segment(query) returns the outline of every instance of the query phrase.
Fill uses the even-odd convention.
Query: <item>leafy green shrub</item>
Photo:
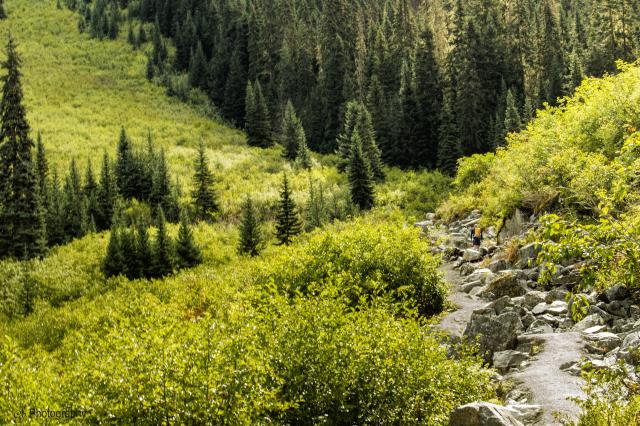
[[[429,253],[427,244],[415,228],[408,228],[398,224],[378,224],[361,219],[347,225],[337,226],[314,234],[305,245],[286,250],[274,259],[269,259],[256,281],[260,283],[272,283],[289,294],[312,294],[320,292],[326,284],[334,284],[339,293],[348,297],[352,306],[356,306],[376,296],[386,297],[392,302],[408,303],[417,307],[421,315],[432,315],[442,311],[446,297],[446,286],[437,269],[439,261]]]
[[[538,111],[537,118],[522,132],[508,135],[508,148],[498,150],[494,157],[473,157],[459,161],[461,166],[455,181],[463,191],[452,196],[438,212],[447,219],[459,217],[474,208],[481,208],[488,221],[497,223],[500,219],[510,216],[516,207],[534,211],[548,211],[554,202],[553,208],[588,214],[597,212],[598,198],[594,195],[601,191],[610,191],[621,182],[628,184],[635,181],[636,177],[624,150],[640,126],[640,105],[639,101],[640,67],[621,65],[621,74],[600,79],[586,79],[571,98],[563,100],[559,106]],[[628,149],[636,159],[635,149]]]
[[[487,175],[490,169],[492,163],[495,157],[494,153],[487,153],[485,154],[476,154],[469,157],[465,157],[458,160],[457,172],[453,184],[458,190],[463,190],[469,187],[470,185],[481,182]]]
[[[582,411],[577,422],[567,423],[576,426],[619,426],[638,425],[640,421],[640,394],[636,383],[631,381],[625,368],[624,364],[618,364],[613,369],[597,370],[587,367],[583,374],[586,380],[585,391],[588,397],[583,400],[576,400]]]
[[[388,170],[386,183],[382,184],[377,193],[378,205],[384,207],[404,210],[408,214],[421,217],[427,212],[433,212],[448,196],[451,190],[451,178],[439,172],[415,171],[406,172],[395,168]]]

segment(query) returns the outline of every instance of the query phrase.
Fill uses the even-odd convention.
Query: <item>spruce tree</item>
[[[440,129],[438,153],[438,169],[445,174],[452,176],[455,172],[457,168],[457,160],[462,156],[458,130],[452,106],[452,96],[450,89],[445,92]]]
[[[58,175],[56,170],[54,169],[50,187],[48,191],[46,222],[47,241],[49,246],[61,245],[65,241],[64,224],[64,215],[62,194]]]
[[[86,221],[83,200],[81,189],[81,182],[75,160],[72,160],[70,166],[69,173],[66,178],[63,190],[64,231],[67,242],[72,239],[81,237],[85,234]]]
[[[36,172],[41,199],[44,203],[47,199],[47,179],[49,171],[48,160],[47,162],[45,150],[42,140],[41,134],[39,131],[37,136],[36,151]]]
[[[137,197],[138,187],[138,175],[137,164],[130,141],[124,128],[121,128],[119,143],[117,149],[117,154],[115,168],[116,183],[121,195],[126,199]]]
[[[306,216],[305,220],[306,228],[309,230],[323,226],[327,219],[324,195],[324,189],[321,181],[318,186],[314,185],[314,181],[310,176],[309,181],[309,194],[306,206]]]
[[[352,152],[349,166],[348,167],[348,178],[350,186],[351,196],[352,202],[362,210],[368,210],[372,208],[375,200],[373,182],[374,177],[368,161],[363,153],[359,133],[355,131],[352,137]]]
[[[193,179],[194,190],[191,195],[195,211],[195,216],[197,220],[213,220],[219,211],[217,196],[213,188],[214,178],[209,166],[204,144],[201,142],[199,146],[196,160],[194,164],[195,171]]]
[[[509,89],[507,93],[506,100],[504,128],[505,135],[509,133],[519,131],[522,125],[520,114],[514,97],[512,91]]]
[[[253,257],[259,255],[263,245],[263,235],[259,219],[251,197],[248,196],[242,206],[242,215],[240,227],[240,239],[238,249],[239,254],[245,254]]]
[[[202,263],[202,254],[200,249],[196,244],[191,230],[186,212],[183,210],[181,214],[180,226],[178,232],[175,248],[176,258],[176,267],[179,269],[192,267]]]
[[[347,102],[343,123],[343,129],[337,138],[338,153],[342,159],[339,165],[339,169],[343,171],[347,169],[350,162],[353,146],[353,133],[358,132],[364,154],[372,169],[374,176],[377,180],[384,180],[384,174],[380,150],[377,145],[372,119],[371,115],[364,104],[356,101]]]
[[[245,127],[248,138],[248,144],[252,146],[262,147],[264,148],[273,145],[273,137],[271,128],[271,124],[268,106],[264,97],[260,83],[256,79],[256,83],[247,85],[247,91],[245,107],[246,111],[245,118]]]
[[[0,0],[0,19],[6,19],[7,17],[6,13],[4,9],[4,0]]]
[[[123,253],[120,239],[121,231],[120,223],[115,223],[111,228],[110,239],[107,248],[106,254],[102,262],[101,268],[103,273],[107,277],[117,276],[123,273],[125,260],[125,255],[131,256],[131,253]]]
[[[146,224],[141,222],[137,224],[136,234],[135,255],[137,263],[137,278],[151,278],[153,256],[149,240],[149,236]]]
[[[189,70],[189,82],[192,87],[204,88],[206,84],[207,78],[207,63],[205,55],[201,44],[198,40],[196,50],[192,52],[190,61]]]
[[[158,278],[170,275],[173,271],[174,262],[173,249],[173,242],[167,233],[164,212],[161,206],[157,206],[157,218],[156,222],[157,230],[156,236],[153,247],[153,258],[151,271],[151,275]]]
[[[100,183],[97,193],[97,204],[98,210],[95,219],[97,230],[102,231],[110,228],[112,223],[112,218],[114,213],[115,205],[118,195],[118,191],[116,179],[111,170],[111,162],[106,151],[103,155],[103,160],[101,172]]]
[[[296,113],[292,103],[289,99],[286,106],[282,124],[282,130],[281,141],[284,148],[284,157],[291,161],[298,159],[301,165],[306,168],[310,168],[310,156],[306,141],[305,133],[301,122]]]
[[[152,187],[150,197],[150,202],[152,206],[161,206],[166,211],[171,208],[171,190],[170,179],[164,152],[164,149],[161,149],[159,154],[157,157],[155,167],[152,166],[153,173],[152,182]]]
[[[99,187],[94,174],[91,160],[88,160],[85,176],[84,185],[82,192],[87,201],[87,210],[86,208],[87,219],[89,222],[93,221],[97,229],[97,219],[100,214],[99,197]]]
[[[7,60],[1,65],[7,72],[2,78],[4,84],[0,108],[0,256],[14,256],[18,258],[30,258],[43,256],[46,246],[45,212],[39,192],[39,185],[32,156],[33,142],[29,136],[29,127],[23,102],[23,93],[21,85],[20,60],[13,38],[9,35],[7,46]]]
[[[297,212],[295,204],[293,200],[289,185],[287,174],[285,173],[283,177],[283,182],[280,194],[280,199],[278,205],[278,210],[276,218],[276,237],[278,241],[278,245],[289,245],[291,242],[293,237],[300,233],[302,225]]]

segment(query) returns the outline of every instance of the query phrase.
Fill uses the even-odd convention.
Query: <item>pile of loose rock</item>
[[[582,363],[589,362],[596,368],[607,368],[622,360],[631,365],[640,352],[640,306],[636,305],[627,288],[621,285],[613,286],[603,293],[574,294],[580,281],[580,264],[560,265],[547,286],[542,285],[537,281],[543,269],[535,264],[539,246],[536,242],[521,247],[512,261],[507,258],[504,245],[486,244],[478,250],[469,248],[470,230],[480,219],[480,212],[473,212],[467,218],[449,225],[438,224],[434,214],[428,215],[425,221],[418,223],[432,240],[432,251],[442,253],[444,260],[451,263],[463,277],[459,290],[487,302],[485,306],[473,312],[464,333],[469,340],[478,342],[480,351],[486,362],[490,364],[501,374],[507,375],[526,367],[538,351],[542,350],[532,336],[556,333],[582,333],[584,344],[584,357],[561,366],[564,370],[579,376]],[[516,402],[529,402],[521,395],[513,399],[512,405],[505,407],[482,403],[461,407],[453,413],[451,425],[510,425],[535,423],[531,416],[540,414],[540,406],[515,406]],[[586,315],[576,323],[572,314],[578,307],[573,305],[584,298],[588,301]],[[496,235],[493,228],[485,230],[485,240],[491,241]]]

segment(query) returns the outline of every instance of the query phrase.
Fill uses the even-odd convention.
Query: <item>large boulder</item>
[[[477,250],[472,249],[468,249],[464,251],[463,255],[463,259],[468,262],[473,262],[480,261],[482,258],[482,254]]]
[[[497,235],[497,240],[498,244],[502,244],[513,237],[522,235],[526,231],[527,227],[527,220],[525,215],[518,209],[516,209],[512,217],[505,220]]]
[[[515,266],[516,268],[523,269],[529,267],[530,262],[534,264],[540,250],[540,244],[535,242],[524,246],[519,249],[517,259]]]
[[[511,368],[519,367],[529,357],[527,353],[514,350],[507,350],[494,353],[493,358],[493,365],[500,373],[505,373]]]
[[[529,309],[532,309],[538,305],[546,301],[546,293],[539,291],[530,291],[524,295],[523,306]]]
[[[515,405],[502,406],[486,402],[474,402],[457,408],[451,413],[449,425],[452,426],[518,426],[535,423],[542,413],[542,407],[537,405],[513,404]]]
[[[613,286],[609,288],[604,292],[604,296],[605,296],[607,301],[611,302],[624,300],[628,295],[628,291],[626,286],[622,284],[618,284]]]
[[[585,317],[580,321],[574,325],[573,329],[576,331],[583,331],[591,328],[595,326],[600,326],[605,324],[605,321],[600,314],[595,313]]]
[[[491,294],[495,298],[499,298],[504,296],[515,297],[524,296],[527,292],[526,286],[519,278],[518,274],[511,270],[500,272],[494,279],[489,282],[483,294],[487,295]]]
[[[473,271],[466,279],[465,281],[468,282],[479,280],[484,284],[491,280],[494,276],[493,272],[486,268],[480,268]]]
[[[535,306],[532,311],[534,315],[538,315],[549,314],[558,316],[566,314],[568,311],[568,303],[566,302],[557,300],[550,303],[541,303]]]
[[[503,259],[499,259],[491,262],[487,267],[491,272],[496,273],[510,268],[510,263]]]
[[[495,315],[495,310],[491,308],[483,308],[473,312],[463,335],[472,341],[477,339],[480,351],[486,362],[491,362],[493,358],[493,353],[516,348],[517,342],[517,334],[523,331],[523,326],[519,315],[515,312],[511,311],[505,312],[499,315]]]
[[[614,333],[608,332],[598,332],[600,333],[586,334],[584,335],[588,342],[587,349],[596,353],[607,353],[614,349],[618,347],[622,344],[622,339]]]

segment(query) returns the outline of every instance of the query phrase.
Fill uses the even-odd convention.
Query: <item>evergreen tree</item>
[[[151,278],[153,256],[149,240],[149,236],[146,225],[141,222],[137,226],[136,234],[135,255],[137,265],[136,278]]]
[[[206,84],[207,78],[207,63],[205,55],[203,51],[202,45],[199,41],[195,50],[191,55],[191,58],[189,68],[189,82],[192,87],[204,88]]]
[[[7,72],[2,78],[4,85],[0,102],[0,256],[14,256],[18,258],[30,258],[42,256],[45,251],[46,242],[45,213],[39,191],[39,185],[32,156],[33,142],[29,136],[29,127],[26,117],[26,112],[22,103],[23,95],[21,84],[20,61],[13,38],[9,35],[7,46],[7,60],[1,65]]]
[[[268,107],[258,80],[253,84],[249,83],[247,87],[246,101],[245,106],[246,110],[245,119],[245,127],[248,138],[248,144],[252,146],[263,147],[263,148],[271,146],[273,142],[270,117]]]
[[[224,91],[224,101],[222,107],[222,111],[225,117],[238,127],[244,125],[245,111],[246,87],[247,76],[248,60],[246,49],[246,41],[240,39],[236,44],[229,67],[229,72]]]
[[[39,131],[37,136],[36,151],[36,172],[40,196],[43,203],[46,204],[46,200],[48,199],[47,192],[47,181],[49,170],[48,162],[46,156],[45,149],[42,140],[41,134]]]
[[[452,107],[452,96],[450,89],[445,92],[440,129],[438,157],[438,169],[448,175],[453,175],[457,168],[457,161],[462,155],[456,122]]]
[[[166,211],[170,210],[172,207],[171,185],[166,161],[164,151],[164,149],[161,149],[156,161],[155,167],[152,168],[152,187],[150,197],[150,202],[152,206],[161,206]]]
[[[238,248],[238,252],[241,254],[246,254],[253,257],[259,255],[263,245],[263,238],[262,231],[259,219],[251,197],[247,197],[242,207],[242,215],[240,227],[240,240]]]
[[[120,237],[121,233],[120,223],[114,223],[111,229],[110,237],[106,254],[102,262],[102,271],[106,277],[118,276],[118,275],[122,274],[125,267],[125,255],[131,256],[131,253],[124,253],[122,249]]]
[[[139,26],[139,30],[136,39],[139,46],[142,45],[148,41],[147,35],[144,28],[144,24],[142,22]]]
[[[118,190],[115,176],[111,173],[111,163],[106,151],[103,155],[103,160],[101,172],[100,184],[97,193],[97,204],[98,210],[94,213],[95,215],[94,219],[96,223],[97,230],[102,231],[110,228],[112,223],[112,219],[114,212],[115,205],[118,195]]]
[[[135,37],[135,35],[133,29],[132,21],[129,21],[128,31],[127,40],[129,44],[135,48],[139,47],[138,46],[138,43]]]
[[[372,208],[375,200],[373,182],[373,174],[368,161],[363,153],[359,132],[355,131],[352,137],[352,152],[350,162],[348,169],[348,176],[350,187],[352,202],[362,210],[368,210]]]
[[[192,194],[192,201],[195,211],[195,216],[197,220],[212,220],[219,211],[217,196],[213,188],[214,178],[209,166],[204,144],[201,142],[199,146],[196,160],[194,164],[195,171],[193,179],[194,187]]]
[[[305,219],[306,228],[309,230],[323,226],[327,219],[324,195],[324,189],[321,181],[316,189],[314,182],[310,176],[309,181],[309,194],[306,206],[306,221]]]
[[[115,174],[117,186],[121,195],[126,199],[138,197],[139,181],[138,165],[129,139],[124,128],[122,128],[120,134],[115,167]]]
[[[293,104],[288,100],[282,122],[282,130],[281,141],[284,148],[284,157],[291,161],[299,159],[304,168],[310,168],[310,158],[307,146],[305,133],[300,120],[296,114]]]
[[[173,251],[173,243],[167,233],[164,213],[162,207],[158,205],[157,212],[157,231],[153,249],[153,259],[151,271],[151,275],[158,278],[170,275],[173,271],[174,262]]]
[[[438,65],[435,56],[435,49],[432,32],[426,29],[421,36],[416,61],[416,99],[418,106],[420,118],[416,124],[416,140],[414,165],[432,169],[436,167],[437,161],[438,132],[439,120],[441,113],[442,91]]]
[[[513,95],[512,91],[509,89],[507,93],[506,100],[504,128],[505,135],[509,133],[519,131],[522,125],[520,114]]]
[[[53,246],[62,244],[65,240],[64,225],[64,215],[62,194],[58,175],[55,169],[51,181],[51,185],[48,191],[48,198],[46,203],[47,207],[46,220],[46,228],[48,245]]]
[[[75,160],[71,161],[69,172],[66,178],[63,190],[64,229],[66,238],[68,240],[81,237],[85,234],[87,222],[86,213],[81,190],[81,182]]]
[[[6,13],[4,9],[4,0],[0,0],[0,19],[6,19],[7,17]]]
[[[200,249],[195,243],[186,213],[182,210],[181,215],[180,225],[176,242],[175,252],[176,254],[176,267],[179,269],[192,267],[202,263],[202,254]]]
[[[87,202],[86,213],[88,221],[94,223],[93,227],[97,229],[97,223],[96,221],[100,214],[99,198],[99,187],[94,175],[91,159],[89,160],[87,166],[85,175],[84,186],[82,192]]]
[[[276,218],[276,236],[279,245],[289,245],[291,242],[293,237],[297,235],[301,232],[301,222],[296,211],[296,207],[291,194],[287,175],[284,173],[282,187],[280,193],[280,199],[278,205],[278,212]]]
[[[381,153],[376,142],[374,129],[371,115],[364,104],[356,101],[352,101],[347,104],[343,124],[343,130],[338,136],[337,144],[340,157],[339,169],[345,171],[350,163],[353,146],[353,134],[357,132],[362,145],[363,152],[372,169],[375,178],[379,180],[384,180],[384,173],[381,158]]]

